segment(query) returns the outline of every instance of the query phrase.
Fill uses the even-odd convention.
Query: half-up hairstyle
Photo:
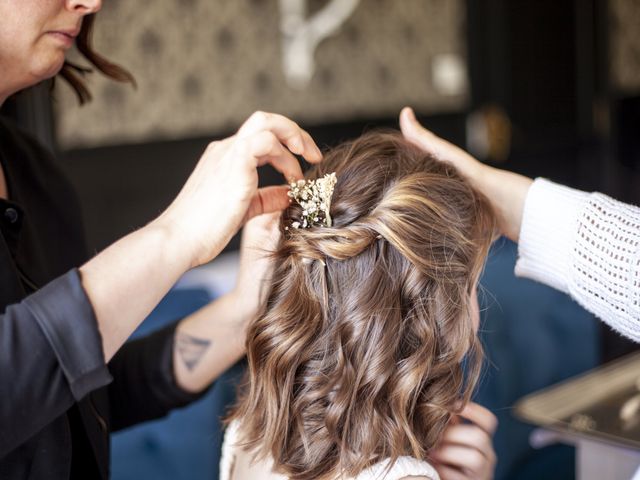
[[[126,83],[131,83],[134,87],[136,83],[133,75],[119,65],[113,63],[94,51],[92,44],[92,36],[95,19],[95,13],[85,17],[80,31],[76,41],[76,47],[81,55],[94,67],[108,77],[116,81]],[[90,101],[92,97],[83,77],[92,72],[91,68],[84,67],[66,60],[59,74],[66,81],[67,81],[74,91],[80,104]]]
[[[301,217],[300,207],[294,204],[282,215],[282,238],[275,254],[275,269],[264,311],[248,328],[247,347],[248,363],[247,384],[231,417],[239,419],[242,446],[255,454],[257,459],[272,457],[275,471],[294,479],[318,479],[354,476],[374,463],[407,455],[426,460],[451,418],[468,402],[480,373],[482,353],[472,320],[471,297],[494,234],[494,217],[486,199],[461,178],[452,167],[430,157],[395,133],[372,132],[328,152],[323,162],[308,172],[308,179],[336,171],[337,181],[331,204],[332,227],[287,228]]]

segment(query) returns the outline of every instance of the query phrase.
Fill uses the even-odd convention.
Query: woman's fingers
[[[465,151],[430,132],[420,125],[410,108],[405,107],[400,114],[400,126],[405,138],[437,159],[451,163],[471,184],[488,198],[496,214],[501,231],[505,235],[517,243],[522,223],[524,204],[532,180],[521,175],[491,167],[480,162]]]
[[[495,433],[498,425],[497,417],[489,410],[483,406],[473,402],[469,402],[460,414],[460,416],[468,420],[481,428],[491,436]]]
[[[251,201],[247,210],[244,221],[250,220],[252,218],[266,213],[279,212],[287,208],[289,204],[289,198],[287,194],[290,189],[286,186],[271,186],[258,189]]]
[[[431,453],[431,458],[434,463],[437,470],[443,478],[458,478],[454,472],[461,474],[460,478],[479,480],[491,480],[493,477],[496,459],[493,453],[488,457],[483,454],[475,448],[456,445],[445,444]],[[442,474],[445,469],[448,473],[449,477]]]
[[[183,188],[162,217],[163,222],[173,231],[180,232],[178,236],[186,239],[192,244],[188,247],[192,252],[191,267],[210,261],[237,231],[244,221],[265,212],[281,211],[289,205],[285,187],[275,187],[259,190],[258,167],[269,163],[288,180],[301,179],[303,175],[300,163],[291,151],[302,155],[311,162],[319,162],[323,156],[309,135],[294,122],[280,115],[258,112],[245,122],[236,135],[209,144]]]
[[[462,149],[440,137],[425,128],[418,122],[412,109],[406,106],[401,112],[400,117],[400,124],[402,132],[406,139],[433,156],[438,159],[452,164],[461,174],[469,179],[473,183],[477,182],[479,175],[483,168],[482,164]]]
[[[479,450],[465,446],[445,444],[430,454],[436,462],[462,469],[468,469],[475,472],[479,472],[483,470],[483,466],[487,463],[488,459]]]
[[[450,445],[454,445],[477,449],[481,453],[487,457],[491,458],[494,454],[491,435],[481,428],[474,425],[464,424],[448,427],[442,438],[440,446],[442,447]]]
[[[470,480],[474,477],[471,477],[456,468],[445,465],[437,465],[436,469],[440,477],[440,480]]]
[[[308,133],[302,129],[293,121],[281,115],[277,114],[262,112],[254,112],[238,131],[238,136],[241,138],[247,137],[263,131],[269,131],[273,133],[281,143],[285,145],[291,152],[302,156],[308,161],[312,163],[318,163],[322,158],[322,153]]]
[[[276,135],[272,131],[264,130],[247,137],[238,139],[240,150],[246,149],[245,153],[257,159],[256,166],[260,166],[269,163],[278,171],[284,175],[286,180],[289,181],[302,178],[303,176],[302,170],[299,162],[288,149],[284,147]]]
[[[471,423],[452,423],[445,431],[438,447],[432,450],[430,454],[443,480],[454,480],[458,478],[471,479],[492,479],[496,460],[496,456],[493,446],[492,437],[497,427],[497,419],[488,409],[471,401],[463,410],[458,418],[464,418]]]
[[[437,145],[433,142],[437,137],[431,132],[424,128],[417,120],[413,111],[410,107],[404,107],[400,114],[400,126],[403,134],[407,140],[431,154],[437,154]]]

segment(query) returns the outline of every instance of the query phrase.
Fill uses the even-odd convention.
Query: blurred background
[[[397,127],[397,115],[404,105],[412,105],[424,125],[489,163],[532,176],[543,176],[581,189],[601,191],[624,201],[640,204],[640,0],[200,0],[108,0],[97,17],[94,45],[99,52],[128,69],[136,77],[137,89],[88,75],[94,99],[82,108],[64,82],[42,85],[6,101],[1,113],[10,116],[52,148],[80,194],[90,247],[95,252],[158,215],[176,194],[208,142],[233,133],[254,110],[276,111],[291,117],[309,131],[321,147],[328,147],[375,127]],[[528,281],[514,279],[515,246],[499,241],[489,260],[484,279],[484,336],[489,362],[477,399],[497,412],[502,422],[495,441],[499,459],[497,478],[573,478],[573,452],[567,446],[533,450],[527,444],[531,428],[512,418],[511,405],[521,396],[633,350],[633,346],[602,326],[567,297]],[[220,430],[219,419],[231,398],[241,364],[226,375],[201,402],[160,422],[113,436],[113,479],[216,479]],[[206,303],[234,284],[236,238],[218,261],[184,277],[137,333],[141,335]],[[272,170],[261,171],[263,183],[281,182]]]

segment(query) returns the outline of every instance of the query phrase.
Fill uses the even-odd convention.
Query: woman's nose
[[[67,0],[67,8],[72,11],[79,12],[85,14],[90,14],[98,12],[102,6],[102,0]]]

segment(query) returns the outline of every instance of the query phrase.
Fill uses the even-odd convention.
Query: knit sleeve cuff
[[[93,309],[82,286],[78,270],[74,269],[50,283],[23,301],[32,313],[52,348],[69,385],[74,398],[79,401],[88,393],[109,383],[112,379],[106,366],[102,347],[102,341]]]
[[[515,268],[516,275],[529,278],[547,285],[565,293],[569,293],[568,279],[570,274],[572,253],[579,216],[585,205],[589,194],[584,192],[559,185],[539,177],[534,181],[529,190],[525,202],[522,225],[519,236],[518,259]]]

